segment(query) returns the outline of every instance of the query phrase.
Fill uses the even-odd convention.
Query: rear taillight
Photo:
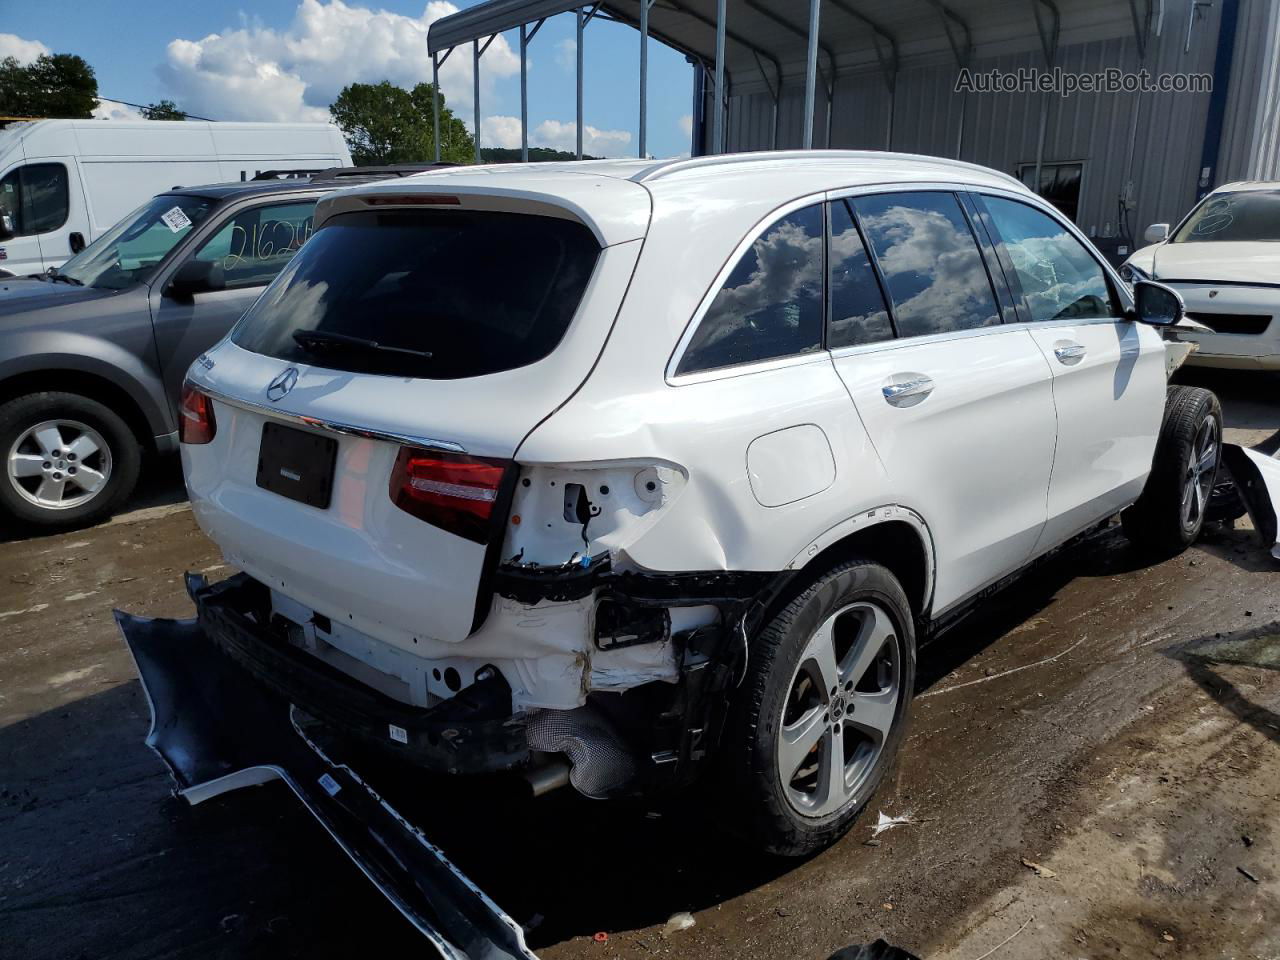
[[[411,447],[402,447],[398,456],[390,483],[390,497],[399,508],[433,525],[478,543],[489,541],[493,516],[509,461],[430,451]]]
[[[187,444],[206,444],[212,441],[216,432],[216,425],[211,398],[189,383],[184,383],[179,410],[179,437],[181,442]]]

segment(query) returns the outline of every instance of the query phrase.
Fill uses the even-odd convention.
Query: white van
[[[0,276],[34,274],[59,265],[154,195],[178,187],[249,179],[266,170],[315,170],[352,164],[349,151],[337,126],[319,123],[223,123],[188,121],[41,120],[14,124],[0,131]]]

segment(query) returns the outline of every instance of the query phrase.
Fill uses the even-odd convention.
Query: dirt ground
[[[1113,528],[1068,551],[923,652],[911,732],[894,772],[848,838],[807,862],[762,861],[715,832],[715,810],[594,803],[563,791],[532,803],[501,783],[472,785],[469,796],[428,781],[379,786],[530,931],[530,944],[547,960],[667,957],[823,959],[839,948],[881,937],[929,960],[1179,957],[1275,960],[1280,952],[1280,567],[1243,526],[1209,531],[1199,546],[1161,565],[1145,565]],[[195,808],[173,799],[160,761],[143,744],[149,711],[110,613],[114,607],[149,616],[187,616],[183,570],[230,573],[191,520],[174,463],[160,463],[128,514],[88,531],[0,542],[0,958],[144,958],[430,956],[426,946],[279,784],[234,793]],[[1267,375],[1196,376],[1223,396],[1231,439],[1272,452],[1280,443],[1280,378]],[[914,819],[871,839],[879,813]],[[667,918],[691,910],[695,926],[664,935]]]

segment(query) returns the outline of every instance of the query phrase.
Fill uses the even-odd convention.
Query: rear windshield
[[[593,233],[581,223],[557,218],[500,212],[434,211],[371,211],[337,215],[316,232],[236,327],[231,340],[244,349],[286,360],[341,370],[430,379],[454,379],[492,374],[534,363],[551,353],[562,338],[582,298],[600,250]]]

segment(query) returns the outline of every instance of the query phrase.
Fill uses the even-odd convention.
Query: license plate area
[[[263,423],[258,462],[256,482],[259,487],[293,500],[321,509],[327,509],[330,504],[337,451],[337,440],[272,422]]]

